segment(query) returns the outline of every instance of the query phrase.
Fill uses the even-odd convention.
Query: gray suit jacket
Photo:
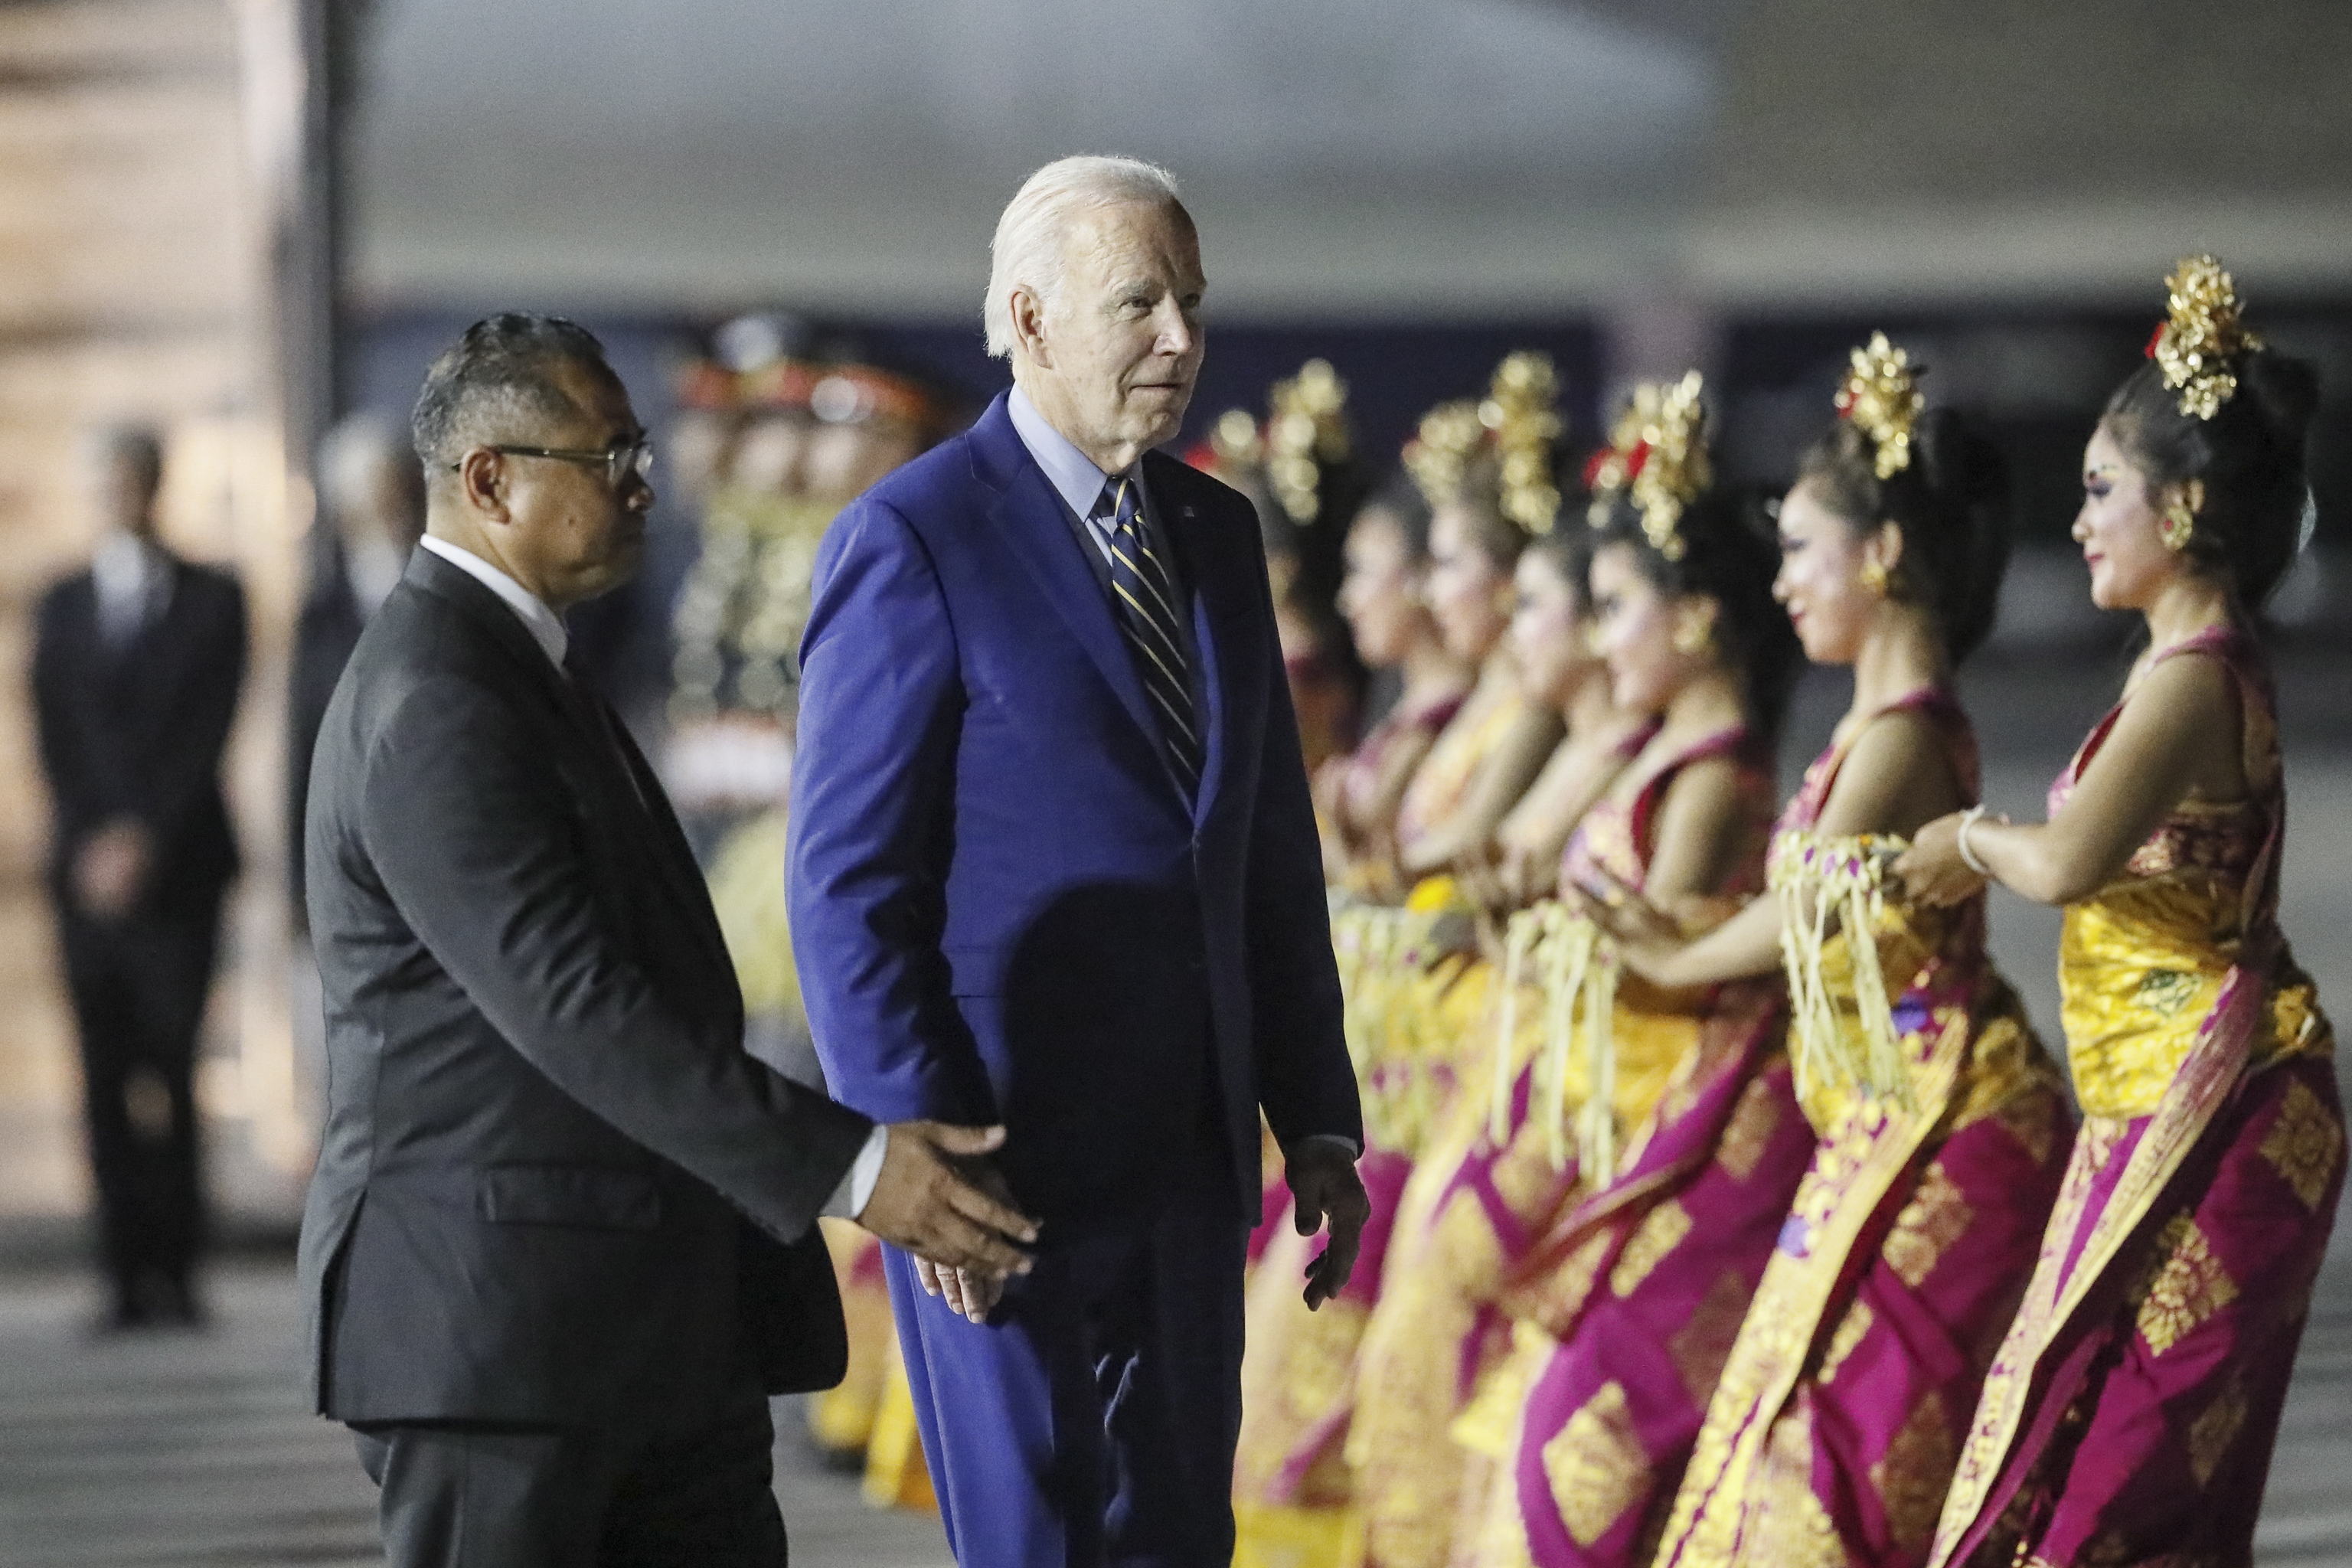
[[[318,1409],[344,1421],[467,1419],[618,1425],[685,1416],[755,1363],[771,1391],[827,1386],[841,1375],[845,1338],[832,1274],[813,1222],[867,1137],[868,1120],[783,1079],[743,1052],[740,993],[704,887],[656,779],[606,710],[561,675],[497,596],[457,567],[424,550],[362,637],[327,710],[315,753],[306,833],[309,909],[325,997],[331,1094],[324,1143],[307,1202],[299,1255]]]

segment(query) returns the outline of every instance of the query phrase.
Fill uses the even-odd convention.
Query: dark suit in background
[[[152,548],[143,608],[111,633],[101,626],[94,575],[85,571],[54,586],[38,605],[33,681],[40,753],[56,809],[48,874],[81,1047],[90,1150],[99,1197],[103,1261],[114,1284],[119,1320],[192,1313],[189,1278],[200,1242],[204,1210],[193,1068],[214,966],[223,896],[238,861],[218,774],[246,666],[246,598],[235,579]],[[121,919],[99,919],[84,910],[72,882],[75,858],[95,832],[126,819],[143,826],[152,850],[148,878]]]
[[[288,700],[287,805],[290,841],[288,866],[294,916],[298,927],[307,927],[304,835],[311,763],[320,729],[340,676],[369,619],[344,566],[340,544],[327,547],[299,616],[289,662]]]
[[[399,1537],[439,1527],[403,1510],[414,1465],[451,1463],[453,1431],[516,1493],[507,1510],[516,1530],[572,1543],[551,1558],[491,1549],[484,1561],[592,1562],[618,1546],[593,1474],[639,1475],[648,1463],[709,1482],[715,1497],[691,1512],[712,1533],[704,1562],[777,1561],[766,1479],[766,1393],[819,1387],[839,1380],[846,1348],[830,1265],[813,1222],[868,1137],[868,1121],[781,1078],[743,1052],[741,997],[702,882],[656,779],[602,703],[585,698],[488,586],[423,548],[360,639],[324,718],[312,773],[307,842],[311,931],[324,986],[331,1094],[324,1144],[306,1209],[299,1259],[319,1411],[363,1429],[362,1454],[382,1485],[394,1560],[418,1561]],[[534,1479],[558,1470],[568,1490],[546,1491]]]

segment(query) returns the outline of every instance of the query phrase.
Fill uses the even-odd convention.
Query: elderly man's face
[[[1192,397],[1203,351],[1197,313],[1204,285],[1196,235],[1187,216],[1174,205],[1123,204],[1089,210],[1073,223],[1065,238],[1063,286],[1044,313],[1034,366],[1060,408],[1045,408],[1076,426],[1063,431],[1100,463],[1105,452],[1133,455],[1175,436]]]

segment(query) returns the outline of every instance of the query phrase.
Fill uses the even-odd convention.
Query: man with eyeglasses
[[[842,1375],[845,1331],[817,1215],[841,1214],[944,1268],[1022,1271],[1034,1227],[962,1173],[1003,1131],[908,1121],[885,1128],[777,1075],[745,1053],[735,973],[698,872],[656,777],[604,704],[569,672],[563,610],[627,580],[643,552],[650,447],[594,337],[559,318],[503,314],[476,324],[432,366],[412,422],[428,489],[426,538],[353,651],[320,727],[306,831],[309,903],[324,995],[330,1087],[326,1135],[306,1208],[299,1259],[319,1411],[356,1429],[362,1465],[379,1484],[387,1557],[395,1564],[783,1563],[783,1530],[770,1487],[768,1393],[820,1388]]]

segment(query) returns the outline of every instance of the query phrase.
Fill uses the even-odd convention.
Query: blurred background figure
[[[1248,497],[1259,520],[1286,676],[1309,773],[1355,746],[1366,690],[1366,673],[1337,603],[1344,569],[1343,541],[1370,489],[1356,459],[1345,415],[1348,389],[1328,361],[1315,358],[1273,387],[1264,426],[1245,409],[1228,409],[1213,426],[1209,441],[1188,454],[1189,460]]]
[[[344,666],[366,623],[399,580],[424,527],[423,474],[404,425],[387,416],[372,413],[354,416],[335,426],[320,445],[318,464],[318,522],[313,540],[311,584],[296,626],[289,666],[286,756],[289,911],[294,934],[291,955],[292,1030],[301,1104],[315,1117],[324,1113],[323,1042],[317,973],[308,942],[302,838],[312,752],[322,717]]]
[[[126,426],[103,432],[89,444],[89,497],[106,529],[90,566],[53,587],[38,609],[34,681],[40,755],[57,813],[48,878],[80,1046],[90,1162],[97,1184],[100,1255],[113,1292],[103,1325],[115,1329],[197,1322],[202,1313],[193,1278],[205,1215],[192,1071],[215,957],[222,899],[238,861],[218,775],[246,664],[244,592],[228,574],[182,561],[157,542],[155,505],[162,477],[163,445],[152,429]]]

